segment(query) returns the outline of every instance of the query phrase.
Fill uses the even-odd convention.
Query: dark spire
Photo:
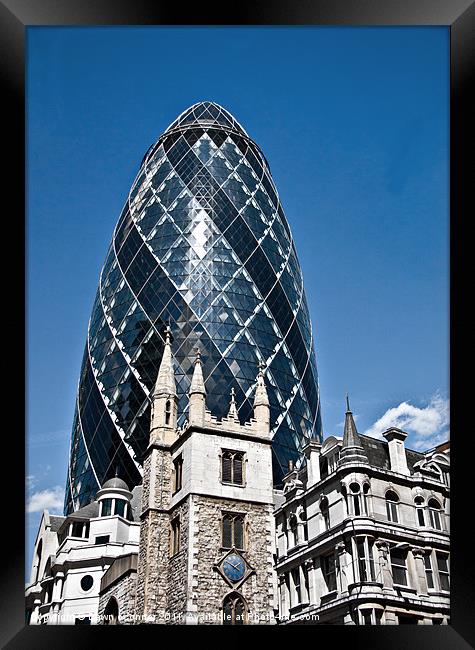
[[[367,457],[358,434],[352,412],[349,403],[349,397],[347,393],[346,398],[346,404],[347,408],[345,416],[345,420],[343,440],[340,456],[340,462],[367,462]]]

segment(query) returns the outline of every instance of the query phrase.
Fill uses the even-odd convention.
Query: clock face
[[[243,559],[238,555],[234,553],[229,554],[223,562],[222,569],[227,578],[232,582],[236,582],[240,580],[244,577],[246,567]]]

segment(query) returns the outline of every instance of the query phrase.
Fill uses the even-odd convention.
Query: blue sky
[[[449,31],[445,28],[261,27],[219,28],[123,27],[119,28],[28,28],[27,113],[27,329],[27,497],[27,567],[42,506],[61,511],[75,396],[88,322],[100,271],[115,223],[146,149],[185,108],[200,100],[214,100],[229,110],[264,151],[292,230],[303,272],[315,337],[325,435],[341,435],[347,390],[359,431],[377,435],[391,424],[409,431],[408,445],[422,450],[442,440],[448,432],[448,266]]]

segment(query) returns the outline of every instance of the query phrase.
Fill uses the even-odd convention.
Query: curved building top
[[[150,398],[164,350],[165,330],[171,328],[179,413],[185,419],[196,347],[200,348],[209,409],[217,418],[227,415],[230,389],[234,390],[240,420],[245,423],[252,415],[257,366],[264,361],[271,414],[274,477],[277,484],[286,472],[289,460],[295,460],[310,437],[322,437],[318,379],[312,331],[300,266],[292,236],[270,169],[259,147],[229,112],[214,102],[195,103],[172,122],[145,155],[117,223],[101,274],[89,325],[74,417],[66,505],[67,513],[85,503],[116,470],[131,488],[140,482],[142,457],[149,440]]]

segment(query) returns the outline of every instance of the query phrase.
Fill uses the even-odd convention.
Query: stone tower
[[[177,427],[177,404],[170,335],[167,331],[164,352],[152,398],[152,415],[149,446],[145,454],[136,601],[136,619],[140,622],[179,624],[268,624],[274,622],[274,586],[273,571],[274,537],[273,492],[269,403],[262,365],[257,376],[254,403],[254,417],[244,424],[240,424],[233,386],[227,416],[218,421],[206,407],[206,395],[200,351],[197,351],[189,394],[189,418],[182,428]]]

